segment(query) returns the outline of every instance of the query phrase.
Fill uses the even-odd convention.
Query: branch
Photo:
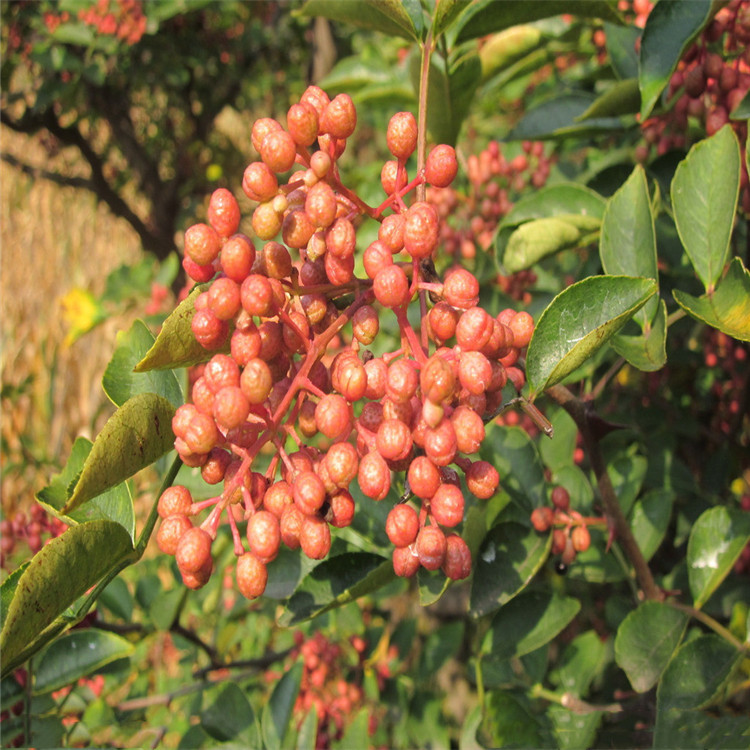
[[[126,220],[138,234],[145,249],[155,253],[160,258],[166,257],[174,248],[172,243],[166,248],[163,238],[154,234],[141,219],[111,186],[104,175],[104,161],[76,125],[62,126],[51,108],[39,113],[26,112],[20,119],[12,119],[5,110],[0,111],[0,122],[14,131],[30,135],[42,130],[47,130],[65,145],[77,148],[90,167],[91,174],[86,187],[96,194],[98,198],[107,204],[114,215]]]
[[[640,586],[646,599],[660,601],[664,598],[663,593],[656,584],[650,569],[638,545],[622,510],[608,474],[597,436],[593,428],[593,423],[598,420],[589,402],[585,402],[575,397],[569,389],[561,385],[555,385],[546,390],[546,394],[566,410],[576,423],[582,435],[585,448],[598,483],[599,491],[604,507],[604,511],[609,520],[626,555],[633,566]]]

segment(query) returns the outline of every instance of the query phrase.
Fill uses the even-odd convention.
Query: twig
[[[730,643],[739,650],[747,650],[749,644],[744,644],[737,638],[732,633],[713,618],[700,610],[673,600],[667,600],[666,604],[675,609],[685,613],[696,619],[705,625]]]
[[[583,437],[584,445],[597,481],[606,516],[610,520],[625,554],[634,568],[638,582],[646,599],[660,601],[664,598],[663,593],[656,584],[650,569],[640,549],[619,503],[606,467],[598,440],[593,432],[591,422],[594,415],[590,402],[585,402],[578,398],[566,387],[558,384],[547,389],[546,394],[566,410],[576,423]]]

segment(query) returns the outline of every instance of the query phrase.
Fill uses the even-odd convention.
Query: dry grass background
[[[2,307],[2,383],[4,392],[29,380],[23,391],[2,399],[2,507],[4,516],[18,508],[28,511],[35,494],[64,463],[74,439],[81,434],[93,438],[112,409],[100,385],[101,377],[113,350],[116,331],[128,325],[128,320],[112,318],[68,347],[64,343],[67,328],[61,313],[61,298],[75,286],[97,294],[103,293],[107,274],[121,264],[137,262],[142,253],[137,236],[125,221],[115,218],[92,194],[33,178],[0,161],[0,303]],[[38,140],[4,130],[0,131],[3,150],[22,156],[24,161],[50,169],[75,166],[69,153],[50,154]]]

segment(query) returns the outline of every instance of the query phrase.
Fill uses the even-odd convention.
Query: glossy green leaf
[[[366,552],[348,552],[343,554],[330,557],[319,564],[304,578],[288,601],[285,609],[278,619],[280,625],[286,627],[316,616],[327,610],[346,604],[389,583],[394,577],[392,562],[378,555]]]
[[[695,297],[679,290],[673,290],[673,298],[689,315],[717,329],[738,340],[750,341],[750,272],[744,266],[740,257],[735,257],[730,264],[727,273],[713,293]]]
[[[127,332],[118,331],[116,348],[102,379],[103,390],[116,406],[121,406],[135,394],[151,392],[164,397],[177,408],[184,402],[180,386],[174,373],[170,370],[161,371],[155,370],[143,373],[135,373],[134,369],[154,344],[154,337],[142,321],[136,320]]]
[[[623,580],[626,576],[626,572],[612,551],[607,551],[608,540],[606,531],[596,527],[590,528],[591,542],[590,547],[585,551],[577,554],[575,561],[568,569],[567,578],[571,580],[580,580],[595,584],[613,583]]]
[[[547,558],[551,544],[551,534],[540,534],[533,529],[514,522],[508,522],[494,527],[487,535],[475,561],[470,600],[470,612],[473,617],[479,617],[506,605],[527,586],[539,570]]]
[[[340,92],[348,92],[356,102],[356,92],[368,85],[383,84],[390,82],[394,79],[394,73],[385,63],[383,59],[363,59],[360,55],[341,58],[318,84],[330,95]]]
[[[746,120],[750,118],[750,97],[747,90],[742,98],[735,106],[733,110],[729,113],[730,119],[735,120]]]
[[[529,109],[507,136],[507,140],[536,140],[563,139],[573,137],[586,137],[623,130],[624,124],[620,117],[601,117],[591,118],[581,122],[580,118],[598,101],[596,95],[581,90],[557,95]]]
[[[6,615],[16,591],[19,580],[29,564],[28,560],[7,576],[0,587],[0,631],[4,626]]]
[[[724,639],[714,633],[700,636],[683,644],[677,651],[665,670],[657,690],[657,704],[659,712],[669,709],[696,709],[709,705],[718,694],[743,654]]]
[[[647,493],[639,500],[634,505],[630,522],[632,530],[645,559],[650,560],[659,547],[666,534],[671,517],[674,494],[671,490],[664,488],[656,488]]]
[[[412,18],[405,8],[406,3],[402,3],[397,0],[363,0],[353,3],[348,0],[308,0],[296,13],[308,17],[322,16],[331,20],[416,41],[419,39]]]
[[[606,274],[634,276],[658,279],[655,227],[650,197],[645,172],[639,164],[627,180],[608,201],[602,223],[599,255]],[[653,318],[659,306],[659,298],[655,296],[633,316],[643,329]]]
[[[520,24],[534,21],[562,14],[570,14],[585,18],[595,18],[621,24],[621,19],[616,10],[616,4],[607,0],[535,0],[531,3],[527,0],[504,0],[500,2],[493,0],[480,0],[471,4],[458,21],[458,37],[457,41],[461,42]]]
[[[302,662],[297,662],[286,672],[276,684],[270,698],[263,708],[261,723],[263,746],[269,750],[278,750],[282,747],[289,726],[293,708],[299,691],[303,670]]]
[[[295,750],[317,750],[317,742],[318,718],[316,709],[311,707],[308,711],[300,727],[296,740]]]
[[[209,736],[219,742],[225,742],[242,738],[247,741],[249,747],[260,747],[259,728],[255,713],[252,707],[240,686],[232,681],[222,687],[213,700],[200,715],[200,725]]]
[[[195,309],[194,305],[196,297],[207,288],[206,285],[197,285],[191,292],[166,319],[153,345],[134,368],[134,372],[141,373],[156,369],[172,369],[191,366],[209,360],[214,353],[203,348],[196,340],[192,332],[191,324]]]
[[[471,0],[442,0],[437,5],[433,19],[433,23],[432,27],[433,33],[433,37],[437,38],[441,34],[451,27],[461,13],[471,2]]]
[[[523,703],[512,691],[490,691],[485,698],[484,715],[480,733],[489,737],[491,747],[539,748],[552,747],[543,727],[531,710],[527,702]]]
[[[64,513],[63,509],[68,501],[86,460],[91,451],[93,443],[85,438],[77,438],[62,472],[53,476],[49,485],[36,494],[37,500],[48,512],[70,525],[98,520],[108,520],[117,522],[125,528],[133,540],[135,533],[135,513],[130,488],[124,482],[106,491],[68,513]]]
[[[619,80],[638,78],[638,64],[637,41],[642,31],[633,25],[621,26],[605,22],[604,29],[606,36],[606,48],[614,71]]]
[[[523,224],[512,233],[508,240],[503,258],[503,264],[508,273],[514,273],[529,268],[542,259],[561,250],[577,247],[582,236],[582,231],[572,223],[558,217],[552,217],[529,221]]]
[[[693,525],[688,539],[687,554],[688,576],[695,607],[700,608],[705,604],[719,585],[730,572],[739,555],[750,540],[750,515],[737,509],[720,506],[709,509],[702,514]]]
[[[647,472],[648,462],[644,456],[638,455],[626,450],[621,450],[607,461],[607,470],[620,506],[624,514],[628,515],[636,499],[640,493]]]
[[[481,453],[483,458],[491,463],[499,472],[503,489],[509,494],[519,508],[530,515],[532,510],[546,502],[544,474],[544,470],[537,447],[524,430],[518,427],[510,427],[499,425],[495,422],[486,427],[486,438],[483,444]]]
[[[174,437],[171,427],[171,422],[175,409],[165,398],[152,393],[142,393],[133,397],[117,410],[107,422],[95,440],[90,452],[85,461],[79,479],[62,512],[68,514],[83,503],[111,488],[116,486],[153,462],[173,448]]]
[[[96,672],[106,665],[118,659],[125,658],[132,654],[135,647],[131,642],[114,633],[95,629],[85,629],[67,633],[50,644],[39,656],[35,662],[34,677],[34,694],[41,694],[57,690],[80,679]]]
[[[554,704],[547,709],[547,715],[552,722],[558,750],[580,750],[584,748],[594,747],[597,732],[602,721],[603,712],[597,711],[581,714]]]
[[[640,370],[646,372],[651,372],[661,369],[666,363],[667,313],[666,304],[663,299],[659,301],[656,314],[650,326],[646,326],[644,332],[638,336],[634,335],[616,334],[611,341],[612,348],[630,364]]]
[[[517,227],[531,220],[557,217],[561,218],[575,216],[592,221],[602,219],[606,205],[605,200],[596,192],[576,183],[564,183],[542,188],[519,200],[500,222],[495,239],[496,258],[503,259],[508,242]]]
[[[617,663],[625,672],[633,688],[638,692],[645,692],[657,683],[683,637],[688,621],[687,615],[661,602],[647,601],[628,614],[619,626],[615,640],[615,658]]]
[[[713,750],[736,750],[750,746],[750,718],[743,716],[732,716],[724,712],[719,716],[691,709],[685,710],[665,708],[657,712],[653,747],[690,750],[697,748],[709,748]]]
[[[521,594],[500,609],[494,617],[482,645],[482,653],[487,655],[486,658],[499,661],[529,653],[549,642],[568,625],[580,609],[580,603],[577,599],[547,592],[537,591],[530,591]]]
[[[343,735],[339,741],[332,742],[331,746],[331,750],[349,750],[352,748],[365,748],[371,745],[369,730],[369,723],[372,710],[368,707],[361,707],[346,728]]]
[[[584,113],[577,118],[579,122],[597,118],[607,118],[635,114],[640,110],[640,91],[637,78],[633,77],[628,79],[616,82],[595,100]]]
[[[576,446],[578,429],[576,423],[568,413],[559,406],[554,405],[545,409],[545,416],[553,426],[554,433],[551,439],[540,441],[538,446],[540,455],[545,466],[553,471],[573,464],[573,457]]]
[[[680,58],[711,18],[715,10],[712,0],[671,0],[667,2],[656,3],[648,17],[641,41],[639,63],[639,81],[642,97],[641,116],[643,120],[650,114],[663,90],[666,86]]]
[[[675,221],[680,239],[697,273],[707,290],[712,290],[722,273],[728,258],[730,241],[739,194],[740,172],[740,153],[738,141],[731,127],[727,124],[712,136],[694,145],[686,157],[678,166],[671,184],[671,197]]]
[[[561,689],[574,694],[579,697],[585,697],[593,680],[601,673],[608,660],[607,654],[608,648],[606,643],[596,631],[589,630],[577,636],[565,647],[557,667],[550,675],[551,681]]]
[[[461,127],[468,113],[475,91],[481,80],[482,70],[478,54],[473,51],[447,64],[432,57],[428,85],[427,126],[433,140],[438,143],[455,144]],[[410,72],[416,92],[419,88],[421,65],[421,59],[416,49],[410,60]]]
[[[131,621],[134,604],[133,597],[129,589],[127,584],[121,576],[111,581],[108,585],[102,592],[98,600],[98,605],[105,607],[113,614],[117,617],[125,621]]]
[[[40,550],[20,577],[15,594],[8,609],[0,638],[0,648],[3,654],[3,673],[10,672],[44,644],[36,640],[41,633],[78,598],[105,575],[120,565],[133,551],[130,537],[120,524],[109,521],[96,521],[68,528],[61,536],[53,539]]]
[[[483,44],[479,51],[483,79],[487,79],[499,71],[516,62],[525,55],[537,48],[542,37],[541,31],[536,27],[528,25],[519,25],[504,30],[493,35],[487,42]]]
[[[592,276],[568,287],[555,297],[539,318],[528,349],[526,364],[527,376],[533,398],[548,387],[564,379],[610,339],[657,291],[656,282],[651,279],[636,278],[624,276]]]

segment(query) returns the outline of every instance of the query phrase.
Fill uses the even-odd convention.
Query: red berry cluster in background
[[[473,259],[478,249],[489,251],[498,225],[513,206],[519,195],[528,187],[539,188],[545,185],[554,159],[545,155],[543,142],[523,141],[521,153],[510,159],[505,157],[501,144],[492,140],[480,154],[472,154],[467,158],[468,196],[464,195],[451,187],[427,189],[427,200],[435,206],[442,221],[441,232],[441,250],[457,259]],[[498,276],[497,283],[505,294],[526,304],[530,302],[528,288],[536,282],[536,276],[530,269],[506,276]]]
[[[718,374],[711,386],[711,395],[715,400],[712,407],[711,430],[728,435],[738,430],[739,422],[746,411],[750,374],[750,357],[747,344],[740,342],[713,328],[706,328],[704,333],[703,348],[706,366]]]
[[[641,125],[645,143],[638,147],[636,157],[645,162],[653,148],[660,155],[674,148],[684,148],[687,144],[687,135],[690,122],[698,122],[707,135],[711,136],[727,123],[731,124],[738,136],[743,152],[741,182],[741,208],[746,213],[750,213],[750,192],[744,154],[747,132],[746,120],[731,120],[732,113],[750,89],[750,54],[746,45],[750,38],[750,4],[741,0],[731,0],[728,5],[717,12],[710,24],[680,60],[667,89],[670,111],[645,120]]]
[[[212,283],[195,297],[192,330],[197,342],[215,353],[192,382],[191,402],[178,408],[172,423],[177,451],[186,465],[200,467],[205,482],[223,486],[219,495],[196,504],[185,487],[171,487],[159,499],[161,550],[174,555],[187,586],[198,587],[207,582],[212,570],[211,545],[225,509],[234,540],[238,589],[250,599],[264,593],[268,568],[283,544],[316,560],[326,556],[331,546],[331,528],[350,525],[356,508],[349,487],[355,479],[365,496],[381,502],[391,489],[393,471],[406,474],[408,491],[388,516],[387,533],[394,545],[394,570],[410,577],[421,566],[460,580],[471,571],[471,553],[455,530],[464,519],[465,493],[456,467],[462,471],[468,491],[482,500],[493,496],[500,480],[496,469],[476,458],[489,421],[502,404],[502,389],[509,380],[520,390],[525,377],[517,362],[534,329],[531,315],[507,309],[495,318],[478,305],[480,284],[469,271],[454,266],[441,281],[432,262],[441,240],[441,216],[431,203],[419,199],[407,205],[405,198],[414,188],[449,186],[457,172],[456,154],[451,146],[437,145],[427,154],[424,167],[410,180],[405,165],[417,146],[417,123],[412,113],[398,112],[389,121],[385,140],[394,159],[384,163],[380,178],[387,199],[374,209],[342,184],[337,164],[356,125],[356,109],[346,93],[332,99],[314,85],[288,110],[286,130],[276,119],[260,118],[252,127],[252,141],[261,158],[245,168],[242,190],[256,203],[251,225],[262,246],[240,232],[240,207],[231,192],[220,188],[211,196],[207,220],[186,230],[184,268],[193,281]],[[381,315],[394,315],[401,335],[395,351],[376,357],[368,348],[379,334]],[[360,253],[365,277],[355,277],[357,227],[366,219],[379,221],[378,237]],[[267,444],[275,452],[264,474],[252,470],[254,459]],[[406,314],[413,299],[419,306],[421,324],[413,328]],[[211,514],[198,526],[192,517],[212,505]],[[244,541],[238,520],[248,521]]]
[[[295,636],[296,645],[290,656],[290,661],[295,662],[301,659],[303,667],[300,689],[293,710],[300,726],[311,709],[316,712],[318,719],[315,747],[323,750],[341,739],[350,723],[362,708],[368,707],[370,716],[369,727],[370,736],[377,730],[380,709],[365,697],[364,678],[367,671],[373,670],[380,690],[384,688],[385,682],[391,675],[391,663],[397,658],[397,649],[393,645],[379,658],[366,657],[367,643],[361,636],[352,636],[347,644],[334,643],[319,631],[307,639],[300,631]],[[272,671],[265,674],[265,678],[276,681],[281,675]]]
[[[78,14],[78,18],[85,24],[94,26],[98,33],[115,36],[129,45],[133,45],[140,41],[146,29],[147,19],[143,12],[143,5],[141,0],[98,0],[87,9],[81,9]]]
[[[558,570],[563,573],[575,560],[577,553],[584,552],[589,548],[591,541],[589,526],[593,523],[599,525],[605,522],[602,518],[585,518],[579,512],[570,509],[570,494],[563,486],[557,486],[552,490],[551,497],[552,505],[535,508],[531,515],[531,523],[538,532],[545,533],[552,530],[552,543],[551,554],[559,557]]]
[[[7,568],[11,557],[17,549],[19,542],[23,541],[27,544],[32,554],[36,554],[42,547],[46,538],[58,537],[67,527],[63,522],[47,514],[40,505],[34,505],[31,509],[29,518],[23,511],[17,511],[12,518],[6,518],[0,521],[0,568]]]

